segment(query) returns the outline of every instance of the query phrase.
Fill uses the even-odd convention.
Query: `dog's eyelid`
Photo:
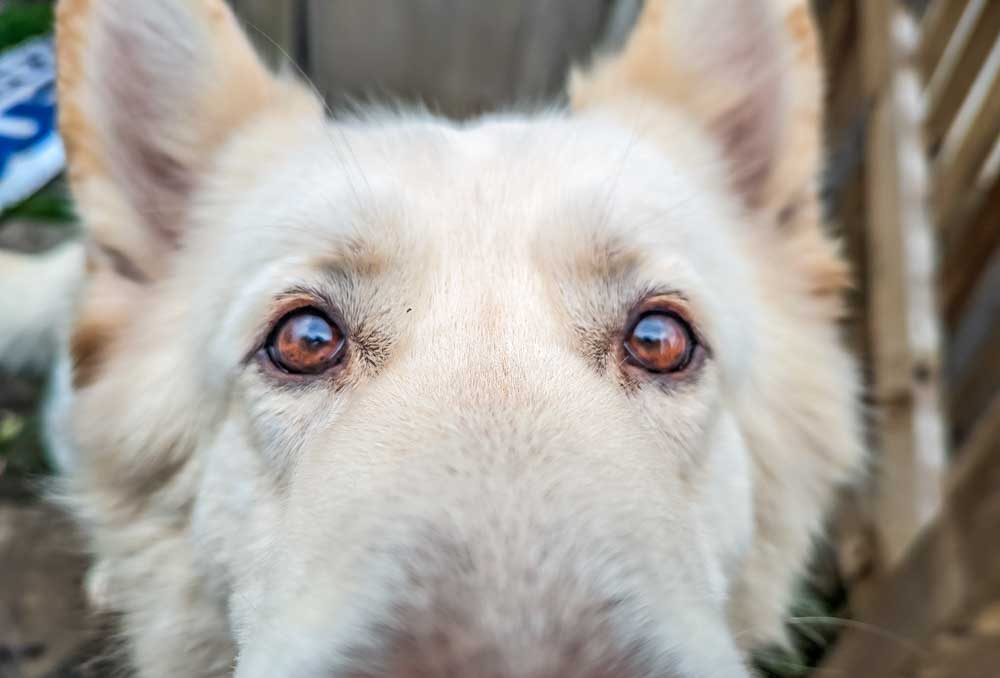
[[[628,320],[632,320],[645,311],[661,307],[670,312],[675,313],[688,325],[698,343],[711,358],[712,352],[711,347],[712,343],[708,334],[703,312],[696,300],[689,294],[674,287],[647,286],[638,293],[626,312]]]
[[[267,340],[262,355],[280,372],[287,375],[318,376],[328,372],[342,361],[347,345],[347,336],[340,323],[331,319],[322,311],[312,306],[297,307],[278,320]]]
[[[295,286],[275,295],[258,325],[248,350],[244,353],[241,363],[245,368],[256,360],[270,337],[276,325],[284,318],[302,309],[314,308],[324,314],[341,329],[345,336],[349,336],[349,329],[341,311],[327,294],[316,288],[308,286]]]

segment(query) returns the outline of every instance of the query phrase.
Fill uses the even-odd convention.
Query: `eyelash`
[[[675,382],[683,380],[695,373],[705,360],[712,355],[704,336],[692,319],[687,299],[681,294],[675,291],[650,291],[640,296],[630,307],[616,339],[614,350],[619,368],[635,373],[637,379]],[[682,326],[685,333],[692,344],[682,366],[677,371],[663,371],[649,370],[636,362],[625,346],[630,334],[643,318],[655,314],[659,314],[675,318]]]

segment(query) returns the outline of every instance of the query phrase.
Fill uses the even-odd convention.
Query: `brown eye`
[[[339,327],[316,309],[306,308],[294,312],[281,319],[273,331],[267,343],[266,350],[271,361],[280,369],[288,373],[314,375],[325,371],[335,365],[341,359],[345,345],[345,338]]]
[[[696,345],[693,333],[688,324],[675,314],[670,312],[654,311],[640,316],[626,335],[624,345],[629,359],[635,364],[651,372],[662,373],[672,373],[682,371],[690,364]]]

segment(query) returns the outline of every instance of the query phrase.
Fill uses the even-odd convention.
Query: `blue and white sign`
[[[65,166],[65,153],[57,128],[55,85],[55,59],[52,38],[46,37],[31,40],[0,54],[0,211],[25,199],[55,177]]]

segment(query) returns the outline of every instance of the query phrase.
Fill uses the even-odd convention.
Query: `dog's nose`
[[[516,627],[503,634],[489,628],[484,619],[469,619],[458,616],[415,620],[408,630],[391,631],[376,655],[356,656],[353,667],[346,673],[336,673],[354,678],[649,678],[681,678],[681,674],[660,664],[661,658],[641,640],[620,642],[615,632],[593,619],[578,618],[573,625],[545,630],[544,613],[540,609],[535,620],[521,619]]]
[[[371,623],[361,651],[348,652],[350,668],[335,675],[353,678],[582,678],[680,678],[637,598],[620,594],[599,593],[568,571],[560,577],[550,573],[493,569],[486,574],[470,563],[470,568],[455,571],[446,579],[415,575],[396,594],[396,602],[380,618]]]
[[[367,632],[354,636],[362,641],[346,654],[350,669],[340,674],[352,678],[569,678],[638,678],[649,675],[668,676],[672,674],[647,672],[646,666],[655,655],[639,596],[633,594],[623,556],[608,546],[605,556],[592,555],[586,568],[567,551],[575,541],[539,529],[529,541],[527,532],[495,520],[494,529],[460,537],[431,523],[414,529],[399,547],[389,546],[379,559],[386,574],[380,577],[383,593],[366,620]],[[605,574],[604,580],[590,572],[591,568]]]

